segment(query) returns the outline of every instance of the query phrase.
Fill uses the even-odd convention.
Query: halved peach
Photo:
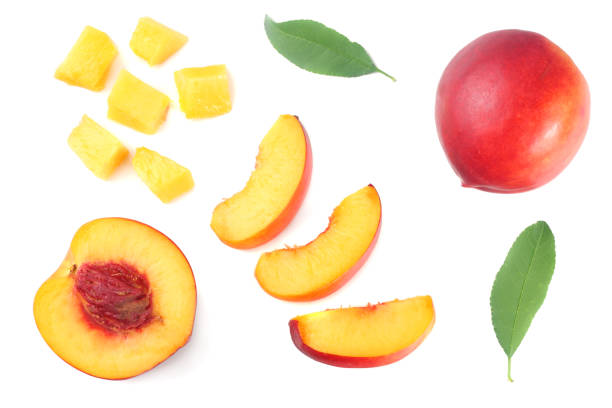
[[[76,232],[66,256],[58,269],[39,289],[34,299],[34,317],[41,335],[53,351],[68,364],[92,376],[109,379],[123,379],[137,375],[152,368],[166,359],[187,342],[192,332],[196,306],[196,287],[191,267],[180,249],[167,237],[151,227],[136,221],[118,218],[105,218],[92,221],[84,225]]]
[[[312,166],[312,156],[309,139],[297,116],[289,115],[281,115],[261,142],[255,168],[243,190],[217,205],[212,216],[211,227],[220,240],[231,247],[242,249],[255,247],[269,241],[281,232],[293,218],[303,201],[310,181]]]
[[[366,261],[376,243],[380,229],[382,208],[379,196],[374,186],[368,185],[345,198],[333,212],[326,230],[315,239],[306,245],[298,247],[290,247],[262,254],[256,266],[255,275],[261,287],[269,294],[280,299],[295,301],[314,300],[325,296],[337,290],[349,280]]]
[[[308,356],[320,362],[335,366],[360,368],[380,366],[392,363],[401,359],[418,347],[432,329],[436,317],[431,296],[421,296],[402,300],[398,300],[366,306],[335,309],[299,316],[289,321],[291,337],[297,348]]]

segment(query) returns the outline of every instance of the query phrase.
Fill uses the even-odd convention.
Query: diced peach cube
[[[128,155],[128,151],[120,141],[113,135],[86,115],[84,115],[80,123],[71,133],[68,139],[68,143],[70,147],[79,157],[86,166],[97,176],[102,179],[108,179],[113,172],[122,162]]]
[[[181,109],[185,114],[187,118],[205,118],[212,117],[224,114],[230,111],[232,107],[227,70],[225,65],[215,65],[199,68],[186,68],[175,72],[175,80],[179,95],[179,100]]]
[[[159,64],[163,62],[180,49],[187,42],[188,38],[184,35],[163,25],[148,17],[140,19],[130,41],[130,46],[134,53],[148,62],[150,66]]]
[[[99,91],[104,88],[107,76],[111,66],[117,54],[117,49],[108,35],[90,26],[86,26],[75,44],[63,62],[57,69],[54,76],[58,79],[72,85],[78,86],[95,91]]]
[[[121,70],[117,80],[113,87],[108,99],[108,117],[116,121],[146,134],[154,134],[165,120],[167,113],[170,101],[166,95],[150,86],[137,78],[125,70]]]
[[[190,171],[172,160],[144,147],[137,148],[132,161],[133,166],[139,177],[162,202],[167,203],[193,188],[194,182]]]

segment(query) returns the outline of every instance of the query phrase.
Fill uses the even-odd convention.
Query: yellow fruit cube
[[[187,118],[205,118],[212,117],[224,114],[230,111],[232,107],[227,70],[225,65],[215,65],[199,68],[186,68],[175,72],[175,80],[179,95],[179,102],[182,110],[185,114]]]
[[[162,202],[167,203],[171,201],[180,195],[192,189],[194,182],[190,171],[172,160],[144,147],[137,148],[132,161],[133,166],[138,175],[149,188]]]
[[[128,155],[128,151],[120,141],[113,135],[86,115],[84,115],[79,124],[71,133],[68,139],[68,143],[70,147],[79,157],[84,164],[97,176],[102,179],[108,179],[112,173]]]
[[[169,106],[170,100],[166,95],[148,85],[132,75],[126,70],[122,70],[119,74],[118,78],[112,89],[108,99],[108,117],[116,121],[146,134],[154,134],[165,120]]]
[[[187,42],[188,38],[184,35],[163,25],[148,17],[140,19],[130,41],[130,46],[134,53],[148,62],[150,66],[159,64],[163,62],[180,49]]]
[[[86,26],[75,44],[63,62],[57,69],[54,76],[58,79],[72,85],[78,86],[95,91],[99,91],[104,88],[107,76],[111,66],[117,54],[117,49],[108,35],[90,26]]]

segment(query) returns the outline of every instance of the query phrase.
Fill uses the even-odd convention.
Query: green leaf
[[[274,22],[267,14],[265,20],[265,30],[269,40],[273,46],[280,54],[299,67],[314,73],[334,76],[355,77],[377,72],[381,73],[394,81],[393,77],[379,69],[365,50],[360,44],[353,42],[338,32],[320,23],[310,20],[296,20],[279,23]]]
[[[540,221],[525,229],[518,237],[512,246],[501,268],[497,274],[491,293],[490,301],[492,316],[492,321],[497,338],[508,358],[508,378],[511,382],[511,359],[524,337],[536,313],[544,301],[553,273],[555,265],[555,244],[552,232],[546,222]]]

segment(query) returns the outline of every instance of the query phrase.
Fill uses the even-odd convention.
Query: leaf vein
[[[516,311],[512,329],[511,333],[510,346],[513,354],[515,350],[514,345],[514,337],[519,314],[526,285],[529,275],[532,270],[533,263],[541,243],[542,238],[544,233],[544,228],[540,228],[540,233],[533,251],[525,277],[522,284],[520,292]]]

